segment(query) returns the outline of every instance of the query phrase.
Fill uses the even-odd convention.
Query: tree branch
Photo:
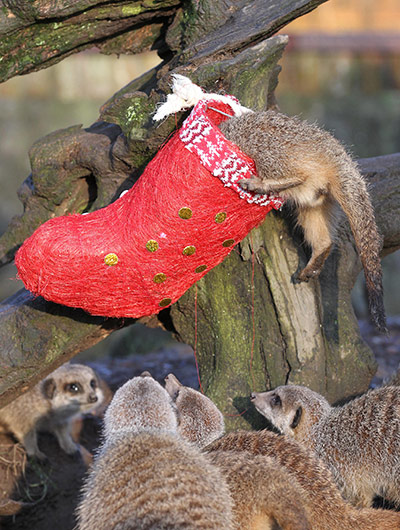
[[[4,9],[0,11],[0,82],[13,77],[42,69],[58,62],[70,55],[95,46],[105,53],[138,53],[155,47],[165,51],[165,47],[162,42],[163,27],[170,22],[180,4],[179,0],[106,2],[82,0],[73,2],[67,1],[50,2],[43,0],[16,2],[8,0]]]

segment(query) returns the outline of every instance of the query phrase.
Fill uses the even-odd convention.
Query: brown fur
[[[219,467],[227,480],[234,504],[234,525],[237,530],[272,530],[277,528],[276,523],[281,528],[288,530],[294,529],[299,530],[309,528],[301,501],[302,489],[296,484],[288,484],[287,472],[275,461],[269,458],[255,456],[248,453],[236,453],[217,451],[211,454],[213,463]],[[175,401],[178,415],[179,433],[184,439],[200,447],[204,447],[207,440],[212,441],[222,436],[224,429],[223,416],[211,399],[199,392],[191,388],[183,386],[173,374],[169,374],[166,378],[166,389]]]
[[[306,447],[310,448],[327,464],[344,497],[357,506],[371,506],[374,496],[380,495],[400,506],[400,466],[399,462],[400,446],[400,388],[389,386],[372,390],[340,407],[331,407],[324,397],[305,387],[293,385],[279,387],[272,391],[252,394],[252,400],[258,411],[273,423],[282,433],[293,437]]]
[[[305,509],[312,530],[389,530],[400,529],[400,513],[384,510],[368,508],[358,509],[344,501],[333,481],[330,473],[323,463],[311,452],[292,439],[268,431],[250,432],[243,431],[228,434],[213,443],[204,450],[210,453],[231,451],[233,455],[232,462],[240,454],[262,455],[274,459],[284,470],[289,476],[289,482],[284,482],[289,486],[298,487],[303,491],[300,500]],[[262,491],[268,492],[270,487],[268,473],[263,480],[257,482],[257,487]],[[237,497],[241,495],[241,492],[232,494],[238,504]],[[232,489],[231,479],[228,478],[229,484]],[[242,498],[246,498],[244,491]]]
[[[195,444],[201,448],[223,435],[224,431],[224,422],[223,415],[211,400],[205,395],[189,387],[186,387],[181,384],[174,374],[169,374],[165,379],[165,387],[168,392],[174,401],[178,412],[178,432],[184,439]]]
[[[355,163],[339,142],[328,133],[309,123],[270,110],[265,112],[247,113],[224,122],[219,126],[224,135],[238,146],[256,162],[257,176],[240,181],[240,185],[245,189],[259,193],[267,193],[280,196],[294,205],[298,212],[298,223],[303,229],[306,242],[311,246],[312,255],[307,265],[297,276],[298,281],[307,281],[318,276],[334,242],[337,230],[336,200],[347,216],[364,269],[372,319],[381,331],[387,331],[383,301],[382,275],[380,261],[381,239],[376,224],[373,210],[366,184]]]
[[[226,451],[220,451],[210,452],[211,461],[224,473],[234,504],[233,511],[236,530],[267,530],[276,528],[276,525],[285,530],[307,530],[312,528],[308,521],[306,511],[304,507],[308,494],[278,462],[275,458],[261,455],[254,455],[245,451],[240,452]]]
[[[96,458],[83,490],[83,498],[78,508],[78,530],[108,530],[113,528],[121,530],[149,530],[232,529],[231,499],[226,483],[218,469],[198,449],[179,438],[177,434],[177,421],[173,404],[167,392],[152,377],[138,377],[129,381],[117,391],[105,414],[104,443]]]
[[[90,412],[101,404],[104,398],[97,375],[90,367],[79,364],[66,363],[52,373],[30,390],[0,410],[0,423],[3,429],[13,434],[24,446],[28,454],[43,460],[47,457],[39,450],[37,443],[37,432],[42,430],[51,432],[57,437],[60,447],[66,452],[71,454],[79,450],[79,446],[74,442],[71,436],[73,421],[83,413]],[[75,385],[78,391],[74,391],[71,385]]]

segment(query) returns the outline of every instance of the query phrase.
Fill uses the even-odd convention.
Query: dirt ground
[[[39,440],[40,449],[47,455],[48,459],[45,463],[27,459],[23,447],[7,436],[0,434],[0,530],[72,530],[75,525],[74,511],[79,498],[79,493],[87,467],[87,453],[70,456],[61,451],[55,439],[50,434],[41,434]],[[174,347],[154,353],[121,359],[115,358],[107,358],[91,364],[114,391],[127,380],[146,370],[150,371],[155,378],[161,382],[168,373],[173,372],[186,385],[198,388],[196,371],[191,348],[179,344]],[[378,386],[396,370],[400,361],[400,318],[389,318],[390,337],[385,337],[376,334],[373,328],[367,323],[360,323],[362,334],[374,352],[378,363],[378,371],[370,386]],[[91,453],[98,447],[101,428],[101,418],[88,416],[84,420],[79,443]]]

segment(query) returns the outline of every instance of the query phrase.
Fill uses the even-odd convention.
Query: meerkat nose
[[[251,401],[255,401],[256,397],[256,393],[252,392],[250,398]]]
[[[88,399],[90,403],[94,403],[98,401],[98,399],[97,395],[89,395],[89,398]]]

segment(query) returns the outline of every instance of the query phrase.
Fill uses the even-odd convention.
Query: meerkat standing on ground
[[[294,385],[280,386],[271,392],[253,393],[251,398],[257,410],[270,421],[284,434],[291,436],[307,447],[313,450],[329,467],[337,484],[345,498],[358,507],[371,506],[375,496],[379,495],[399,506],[400,502],[400,391],[398,387],[389,386],[372,390],[340,407],[331,407],[324,397],[305,387]]]
[[[178,437],[176,411],[169,394],[151,376],[135,377],[117,390],[104,418],[104,444],[100,449],[83,489],[83,497],[77,512],[79,530],[108,530],[112,528],[143,530],[157,529],[164,530],[193,530],[198,529],[211,530],[232,529],[232,502],[226,482],[219,470],[196,448]]]
[[[222,133],[255,161],[258,176],[240,181],[241,187],[252,192],[279,195],[297,208],[299,224],[303,229],[306,242],[311,246],[312,254],[307,266],[297,274],[297,281],[307,281],[318,276],[331,249],[336,233],[338,223],[335,211],[337,202],[347,215],[364,270],[371,315],[374,322],[381,331],[387,331],[383,301],[382,275],[380,261],[382,239],[379,234],[366,184],[355,163],[340,143],[327,132],[312,124],[270,110],[265,112],[248,113],[225,121],[220,126]]]
[[[179,422],[191,424],[191,429],[182,429],[181,436],[188,436],[193,441],[192,431],[214,433],[215,441],[203,448],[225,475],[234,503],[235,528],[242,529],[269,528],[273,520],[283,528],[288,530],[292,528],[298,530],[309,527],[313,530],[353,530],[357,528],[365,530],[393,530],[400,527],[400,513],[369,508],[358,510],[343,500],[328,468],[312,451],[302,446],[294,440],[268,431],[250,432],[233,432],[221,437],[220,422],[214,420],[219,416],[214,412],[210,414],[212,408],[218,410],[214,403],[200,392],[191,389],[190,395],[198,394],[196,398],[190,400],[194,407],[191,411],[188,406],[189,400],[176,401]],[[171,383],[176,379],[169,376],[165,379]],[[180,386],[180,391],[188,388]]]
[[[0,410],[0,424],[2,429],[13,434],[24,446],[28,455],[43,459],[47,457],[38,449],[37,436],[38,431],[47,431],[52,433],[56,436],[60,446],[66,453],[72,454],[78,451],[79,447],[73,440],[71,436],[71,424],[75,418],[96,408],[103,400],[103,393],[99,386],[99,380],[94,371],[87,365],[66,363],[48,376],[29,391],[22,395]]]

